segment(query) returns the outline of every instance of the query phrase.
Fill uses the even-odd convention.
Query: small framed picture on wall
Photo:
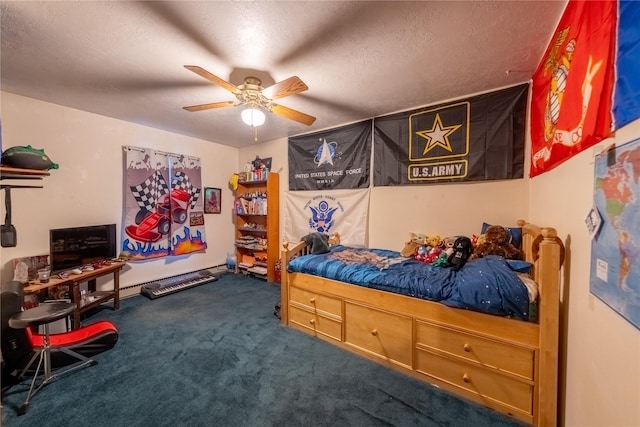
[[[219,188],[205,187],[204,213],[213,214],[221,214],[221,189]]]

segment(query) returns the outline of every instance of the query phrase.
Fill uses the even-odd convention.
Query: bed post
[[[281,292],[280,313],[281,324],[288,325],[288,298],[289,289],[288,266],[290,259],[289,244],[286,240],[283,243],[283,249],[281,253],[281,281],[280,288]]]
[[[539,357],[537,377],[539,385],[534,416],[534,425],[541,426],[557,426],[558,386],[558,357],[560,317],[560,268],[563,262],[562,257],[563,248],[561,240],[557,236],[557,231],[553,228],[542,228],[541,233],[543,238],[540,243],[536,270],[537,282],[541,285],[539,305],[539,326],[540,330],[539,339]]]

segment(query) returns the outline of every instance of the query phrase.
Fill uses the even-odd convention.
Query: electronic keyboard
[[[217,278],[210,270],[203,270],[184,274],[158,280],[143,284],[141,288],[140,293],[148,298],[153,299],[168,295],[187,289],[217,280]]]

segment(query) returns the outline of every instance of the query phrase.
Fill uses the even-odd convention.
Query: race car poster
[[[205,251],[207,247],[204,224],[204,206],[202,192],[200,159],[192,157],[149,149],[129,146],[125,148],[126,152],[125,173],[125,203],[123,217],[122,251],[129,254],[131,260],[143,260]]]

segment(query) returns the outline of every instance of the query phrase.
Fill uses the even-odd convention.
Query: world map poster
[[[594,204],[602,218],[600,229],[592,240],[590,283],[590,291],[640,330],[640,138],[596,156],[595,164]]]

